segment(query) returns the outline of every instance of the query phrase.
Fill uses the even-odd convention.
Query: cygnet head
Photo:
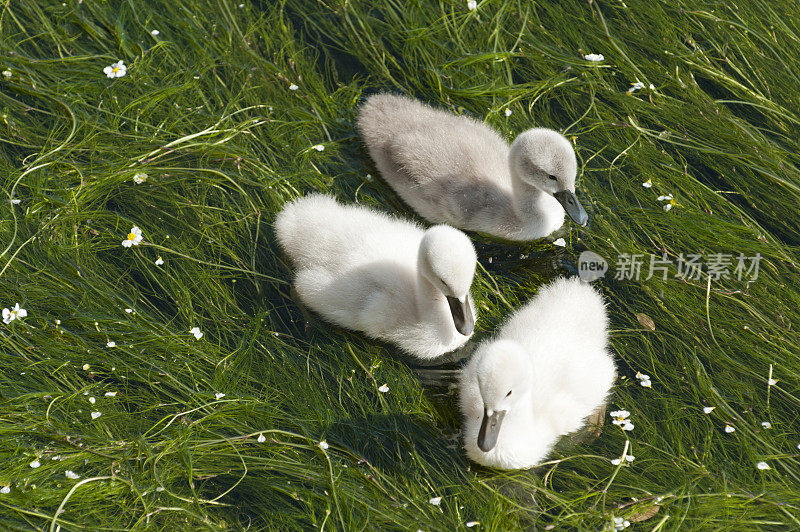
[[[509,159],[510,170],[523,182],[549,194],[559,201],[569,216],[581,226],[586,226],[589,217],[575,195],[575,181],[577,173],[577,162],[574,150],[569,140],[554,130],[543,128],[534,128],[523,132],[515,139],[510,148]]]
[[[529,357],[523,346],[512,340],[498,340],[485,345],[478,354],[479,358],[476,369],[477,381],[484,408],[484,414],[477,441],[478,447],[485,452],[490,451],[497,443],[503,420],[506,415],[531,388],[532,370]]]
[[[474,275],[477,259],[475,250],[469,238],[463,232],[448,226],[441,225],[432,227],[426,231],[420,244],[418,263],[420,274],[446,296],[452,314],[455,327],[458,332],[466,337],[472,334],[475,324],[469,300],[469,292]]]

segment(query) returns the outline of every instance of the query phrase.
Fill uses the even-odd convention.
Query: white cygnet
[[[294,284],[302,303],[336,325],[364,332],[369,336],[396,344],[404,351],[419,358],[429,360],[449,352],[463,345],[473,333],[475,311],[469,292],[476,266],[476,254],[470,239],[459,230],[442,225],[424,230],[416,224],[361,206],[339,204],[332,196],[313,194],[288,203],[277,216],[275,228],[280,245],[296,268]]]
[[[590,415],[603,405],[616,376],[615,364],[607,346],[608,322],[603,297],[589,285],[576,278],[557,280],[544,287],[529,303],[516,312],[493,339],[482,343],[460,376],[460,405],[464,420],[464,447],[469,458],[482,465],[502,469],[521,469],[534,467],[542,461],[560,437],[580,429]]]

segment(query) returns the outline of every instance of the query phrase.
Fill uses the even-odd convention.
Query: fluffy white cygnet
[[[615,378],[615,364],[607,346],[607,317],[603,297],[589,285],[576,278],[568,280],[561,278],[546,286],[526,305],[516,312],[493,339],[482,343],[462,373],[460,384],[460,404],[464,420],[464,445],[468,457],[479,464],[500,469],[521,469],[533,467],[542,461],[560,437],[580,429],[591,414],[604,403]]]
[[[539,239],[563,226],[565,211],[577,224],[586,225],[588,216],[575,195],[577,164],[574,149],[565,137],[551,129],[537,128],[522,132],[510,146],[490,127],[473,119],[439,110],[408,97],[384,93],[371,96],[361,107],[358,118],[358,127],[371,156],[385,180],[418,213],[432,222],[449,224],[462,229],[484,232],[512,240]]]
[[[361,331],[374,338],[392,342],[408,353],[422,359],[432,359],[462,346],[473,333],[475,311],[469,292],[476,266],[476,254],[471,242],[460,230],[441,225],[424,230],[416,224],[361,206],[339,204],[332,196],[313,194],[288,203],[278,215],[274,226],[281,246],[296,268],[295,287],[303,304],[339,326]]]

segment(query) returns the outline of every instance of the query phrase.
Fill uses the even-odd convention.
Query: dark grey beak
[[[481,426],[478,435],[477,445],[484,452],[488,452],[496,445],[502,421],[507,411],[494,411],[490,416],[485,409]]]
[[[573,221],[583,227],[587,225],[588,221],[588,216],[585,210],[578,200],[574,192],[568,190],[564,190],[553,194]]]
[[[466,295],[463,304],[459,299],[450,296],[446,296],[453,318],[455,327],[458,332],[464,336],[468,336],[474,331],[474,318],[469,303],[469,294]]]

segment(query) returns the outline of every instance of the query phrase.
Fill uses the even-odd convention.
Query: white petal
[[[378,388],[378,391],[384,393],[388,392],[389,390],[389,388],[387,384],[384,384]]]
[[[116,345],[115,341],[108,341],[106,345],[111,348],[116,347]]]
[[[89,404],[95,404],[96,400],[96,398],[92,396],[87,400],[91,403]]]
[[[295,84],[291,84],[289,87],[289,90],[295,91],[298,90],[299,87]]]
[[[156,260],[155,263],[155,265],[160,266],[164,264],[163,258],[159,256]]]
[[[329,445],[326,440],[323,440],[319,442],[318,445],[322,450],[327,450],[329,447]]]
[[[37,459],[33,461],[28,465],[32,468],[37,468],[41,466],[41,464],[38,459]]]
[[[584,60],[596,62],[602,61],[606,58],[601,54],[597,54],[591,53],[593,54],[588,54],[584,56]]]
[[[218,392],[216,393],[215,394],[215,398],[218,400],[225,397],[227,395],[224,393]]]
[[[70,479],[75,480],[80,478],[80,476],[73,471],[71,470],[66,470],[65,472],[65,476]]]
[[[158,36],[160,34],[159,30],[155,29],[151,31],[151,34],[154,36]]]
[[[731,433],[735,432],[736,428],[730,425],[726,425],[724,429],[725,432],[727,433]]]
[[[761,423],[761,426],[766,429],[770,429],[772,427],[770,422],[769,421],[765,421]]]
[[[652,182],[648,180],[648,181],[642,183],[642,186],[646,188],[651,188],[652,186]]]
[[[116,396],[118,392],[114,391],[112,392],[106,392],[104,395],[107,397],[112,397]]]
[[[0,494],[6,494],[10,493],[10,486],[5,486],[5,485],[0,488]]]
[[[442,497],[434,497],[430,499],[429,498],[429,503],[436,506],[440,505]]]
[[[708,414],[712,412],[716,407],[704,407],[703,409],[703,413],[706,414]]]
[[[671,205],[673,204],[669,203],[664,205],[664,211],[667,212],[671,210],[673,206]]]
[[[467,528],[471,528],[476,526],[480,523],[477,521],[470,521],[465,524],[465,525]]]
[[[259,443],[262,443],[266,441],[266,437],[262,434],[260,434],[257,439],[258,444]]]
[[[554,246],[564,247],[566,246],[566,242],[564,238],[559,238],[552,242]]]
[[[504,112],[505,116],[507,117],[512,116],[510,115],[514,112],[510,109],[506,108]]]
[[[771,469],[771,468],[766,462],[762,461],[757,463],[756,466],[759,470],[767,470]]]
[[[324,151],[325,147],[324,145],[320,144],[313,146],[313,149],[320,152]]]
[[[614,465],[619,465],[621,462],[622,461],[618,458],[614,458],[616,459],[612,459],[611,462]]]
[[[773,386],[777,384],[778,380],[776,379],[771,378],[767,380],[768,386]],[[5,317],[5,314],[4,315]]]
[[[651,388],[652,383],[651,382],[649,379],[647,380],[642,380],[640,383],[640,385],[644,387]]]
[[[95,419],[101,416],[102,414],[102,413],[98,411],[95,411],[90,414],[92,419]]]
[[[626,431],[630,431],[634,430],[634,426],[632,423],[628,422],[622,426],[622,430]]]
[[[626,455],[625,459],[626,459],[627,462],[633,462],[635,460],[635,456],[631,455]]]

